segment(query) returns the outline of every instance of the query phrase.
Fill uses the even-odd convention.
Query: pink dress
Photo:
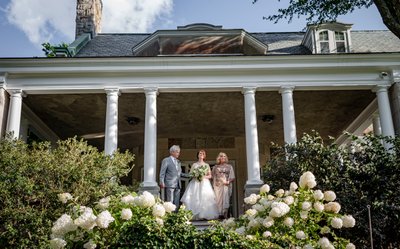
[[[229,209],[230,203],[230,197],[232,193],[232,184],[229,184],[229,186],[224,185],[224,181],[227,181],[235,179],[234,171],[232,166],[229,164],[221,164],[219,165],[215,165],[212,170],[213,186],[216,197],[216,201],[218,209],[219,215],[224,215],[224,210],[225,210]]]

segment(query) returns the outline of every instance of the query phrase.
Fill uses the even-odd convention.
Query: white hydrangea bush
[[[84,248],[89,249],[102,248],[109,243],[107,240],[113,239],[113,232],[118,233],[123,226],[128,226],[129,222],[133,222],[133,219],[146,219],[151,220],[159,227],[163,225],[166,217],[176,210],[176,206],[170,202],[163,202],[155,197],[150,193],[145,191],[140,195],[133,193],[120,196],[108,196],[98,201],[93,209],[89,207],[78,205],[70,194],[66,193],[59,195],[60,201],[65,204],[69,203],[71,207],[71,214],[64,214],[54,222],[51,232],[49,244],[51,248],[57,249],[68,248],[80,245]],[[191,217],[187,217],[188,222]]]
[[[292,181],[289,190],[285,191],[281,189],[275,192],[274,195],[270,193],[270,187],[266,184],[260,188],[260,194],[252,194],[244,199],[245,204],[251,206],[245,213],[235,221],[231,219],[221,222],[226,229],[234,230],[238,233],[246,236],[250,235],[259,239],[263,239],[268,240],[284,248],[321,248],[325,249],[342,248],[350,249],[356,247],[349,240],[339,237],[336,233],[341,229],[347,229],[355,226],[355,220],[353,216],[340,214],[341,206],[336,200],[336,194],[331,190],[325,191],[314,189],[317,185],[315,177],[311,172],[305,172],[300,178],[298,185]]]

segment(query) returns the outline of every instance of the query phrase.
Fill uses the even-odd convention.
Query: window
[[[347,51],[346,44],[346,33],[341,31],[324,30],[319,32],[318,36],[319,40],[319,53],[323,54],[336,53],[344,53]]]
[[[345,41],[345,36],[344,32],[335,32],[336,51],[336,52],[341,53],[346,52]]]
[[[320,49],[321,53],[330,53],[329,44],[329,38],[328,31],[323,31],[319,33]]]
[[[343,53],[348,53],[352,52],[351,31],[352,24],[348,24],[335,22],[325,22],[327,23],[315,24],[311,24],[307,26],[307,30],[305,34],[301,43],[304,46],[308,49],[314,54],[320,54]]]

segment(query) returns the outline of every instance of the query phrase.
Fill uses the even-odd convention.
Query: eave
[[[283,85],[295,85],[297,90],[342,89],[371,89],[378,84],[391,84],[390,77],[380,78],[380,73],[384,71],[396,75],[400,69],[400,53],[383,53],[381,54],[353,54],[321,55],[287,56],[232,56],[210,57],[141,57],[93,58],[68,58],[0,59],[0,75],[7,75],[5,81],[5,89],[23,89],[29,94],[35,94],[45,92],[64,92],[64,93],[85,91],[92,92],[103,92],[105,87],[119,87],[124,92],[142,92],[144,87],[158,87],[160,91],[172,92],[191,91],[198,89],[209,91],[236,91],[245,86],[252,86],[257,87],[261,90],[276,90]]]

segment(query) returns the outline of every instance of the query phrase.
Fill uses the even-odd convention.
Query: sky
[[[182,26],[193,23],[209,23],[215,25],[221,25],[225,28],[234,28],[243,29],[249,32],[292,32],[303,31],[307,23],[305,17],[298,19],[294,18],[290,24],[286,20],[282,20],[275,24],[261,17],[277,13],[277,9],[287,7],[289,0],[258,0],[257,4],[252,4],[252,0],[103,0],[103,10],[102,33],[152,33],[160,29],[174,29],[178,26]],[[48,41],[52,44],[71,43],[75,37],[75,18],[76,0],[0,0],[0,57],[44,57],[41,44]],[[374,5],[368,9],[364,8],[347,15],[338,17],[338,21],[353,24],[353,30],[386,30],[378,11]]]

